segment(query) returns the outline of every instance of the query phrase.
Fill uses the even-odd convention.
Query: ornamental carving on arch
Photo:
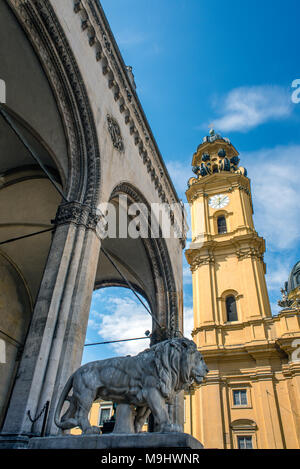
[[[119,152],[123,152],[124,150],[124,144],[120,128],[118,123],[112,116],[108,115],[107,116],[107,120],[108,128],[114,148],[116,148]]]

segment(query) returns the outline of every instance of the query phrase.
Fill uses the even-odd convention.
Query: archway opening
[[[0,211],[1,215],[0,226],[0,341],[1,347],[0,368],[0,427],[2,424],[6,411],[25,343],[34,307],[51,244],[53,228],[52,221],[55,217],[61,197],[42,169],[34,160],[13,130],[1,115],[0,120],[0,133],[4,135],[0,143],[0,154],[6,156],[0,159]],[[27,140],[37,153],[42,163],[46,167],[58,186],[62,189],[62,181],[59,170],[52,156],[34,131],[23,121],[19,119],[12,113],[10,117],[21,132],[25,135]],[[6,113],[10,112],[6,106]]]
[[[152,318],[130,289],[115,286],[97,289],[93,293],[91,306],[84,350],[82,359],[82,363],[103,359],[115,356],[134,355],[149,347],[150,343],[150,336],[152,329]],[[147,300],[143,298],[144,303],[149,307]]]
[[[102,360],[116,356],[134,356],[141,352],[150,346],[152,326],[152,319],[141,303],[130,289],[122,287],[115,286],[96,289],[93,293],[87,330],[86,339],[82,360],[82,364],[93,361]],[[113,422],[108,423],[113,415],[115,407],[112,401],[100,399],[96,399],[90,411],[89,418],[91,425],[100,427],[102,433],[110,433],[113,428]],[[71,431],[74,434],[80,434],[81,430],[77,428]],[[143,297],[143,302],[150,308],[149,302]]]
[[[178,301],[172,267],[165,241],[161,236],[153,236],[153,225],[158,226],[157,221],[153,222],[154,217],[149,206],[142,196],[133,186],[124,183],[114,189],[109,202],[109,209],[113,214],[108,220],[112,218],[112,230],[108,230],[102,241],[95,279],[95,288],[99,288],[111,286],[126,287],[130,288],[147,301],[148,305],[146,308],[153,320],[153,330],[152,343],[167,338],[168,334],[172,334],[179,329]],[[106,214],[105,207],[101,207],[101,212]]]

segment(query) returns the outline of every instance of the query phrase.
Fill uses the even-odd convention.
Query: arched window
[[[226,220],[225,216],[221,215],[223,216],[219,216],[217,220],[218,233],[221,234],[227,233],[227,227]]]
[[[236,300],[234,296],[231,295],[226,298],[226,305],[227,321],[230,322],[237,321],[238,319],[236,303]]]

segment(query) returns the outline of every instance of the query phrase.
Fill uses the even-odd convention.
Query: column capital
[[[204,265],[208,265],[215,264],[215,259],[213,255],[212,254],[208,254],[210,255],[204,256],[198,255],[191,261],[190,268],[192,272],[195,272],[200,266]]]
[[[77,201],[71,201],[73,202],[62,203],[59,207],[57,212],[56,217],[53,221],[54,224],[58,226],[59,225],[68,224],[72,223],[76,225],[83,226],[88,229],[91,229],[98,232],[98,225],[104,217],[99,210],[94,207],[90,207],[89,205],[83,204]]]

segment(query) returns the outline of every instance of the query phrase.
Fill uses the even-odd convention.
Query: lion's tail
[[[63,418],[61,419],[60,420],[60,416],[64,402],[69,400],[68,395],[73,385],[73,383],[74,375],[72,374],[65,385],[58,402],[56,408],[54,418],[55,424],[60,428],[65,430],[71,428],[76,425],[76,422],[74,426],[73,423],[74,423],[72,419],[66,420],[67,414],[70,415],[71,408],[72,406],[72,402],[70,402],[70,407]]]

